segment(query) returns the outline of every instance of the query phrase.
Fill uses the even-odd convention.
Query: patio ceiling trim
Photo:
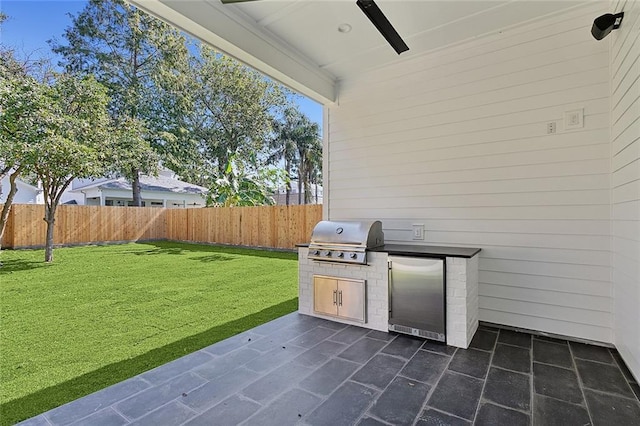
[[[126,0],[135,6],[179,29],[184,31],[295,90],[323,104],[336,102],[336,82],[334,77],[314,64],[309,62],[269,34],[262,31],[256,26],[216,1],[208,2],[204,0],[186,1],[146,0]],[[207,28],[215,28],[214,32]]]

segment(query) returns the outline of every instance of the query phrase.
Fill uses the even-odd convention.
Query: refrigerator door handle
[[[391,318],[392,308],[392,300],[393,294],[392,290],[393,284],[392,270],[391,266],[391,262],[389,259],[388,264],[389,264],[388,273],[388,306],[389,318]]]

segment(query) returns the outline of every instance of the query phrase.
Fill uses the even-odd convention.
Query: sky
[[[60,0],[0,0],[0,10],[9,17],[0,30],[0,41],[3,45],[14,48],[20,55],[29,55],[33,58],[45,57],[54,58],[54,63],[57,62],[46,40],[55,39],[64,43],[63,32],[71,23],[71,19],[67,14],[77,15],[84,7],[87,2],[83,0],[64,1]],[[314,122],[319,123],[322,130],[322,106],[314,101],[301,95],[296,100],[300,109],[304,113]]]

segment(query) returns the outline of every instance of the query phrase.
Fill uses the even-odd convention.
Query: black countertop
[[[383,246],[371,249],[369,251],[381,252],[385,252],[391,255],[398,255],[424,257],[454,257],[471,258],[477,254],[482,250],[479,248],[459,247],[441,246],[417,245],[389,244],[383,245]]]
[[[368,251],[381,252],[385,252],[391,255],[398,255],[422,257],[454,257],[471,258],[477,254],[482,250],[479,248],[440,246],[418,245],[386,244],[385,245],[371,249]],[[310,244],[297,244],[296,247],[308,247]]]

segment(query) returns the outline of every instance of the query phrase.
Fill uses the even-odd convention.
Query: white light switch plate
[[[424,240],[424,224],[412,224],[412,239],[415,240]]]
[[[583,109],[578,109],[576,110],[568,111],[564,113],[564,128],[567,130],[583,128],[584,123],[583,122],[583,113],[584,115]]]

